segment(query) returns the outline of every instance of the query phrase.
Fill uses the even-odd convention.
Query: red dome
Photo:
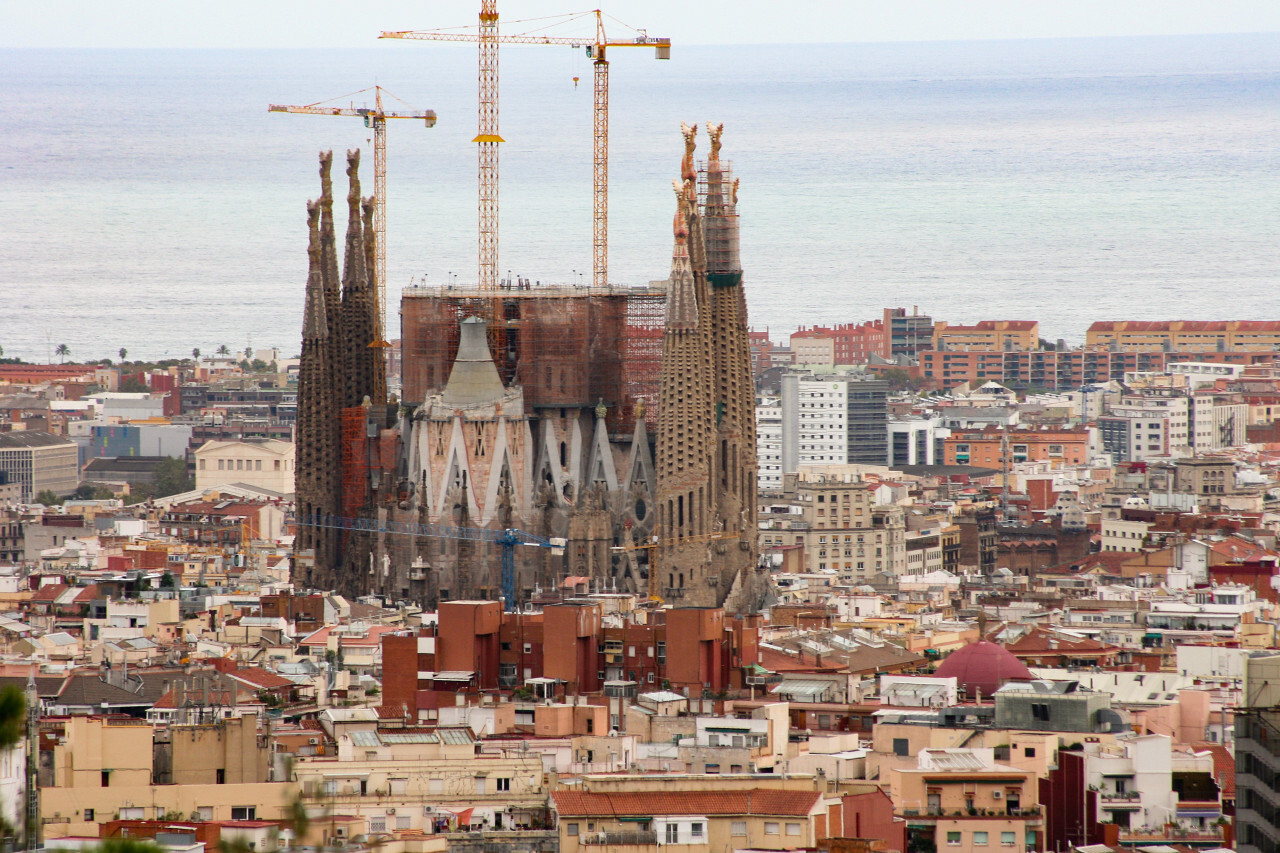
[[[970,700],[976,699],[980,690],[983,697],[988,697],[1007,681],[1033,680],[1033,676],[1024,664],[1003,646],[987,641],[981,641],[961,648],[950,655],[936,668],[935,677],[956,677],[960,688]]]

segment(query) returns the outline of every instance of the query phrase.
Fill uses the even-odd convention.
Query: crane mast
[[[605,52],[605,39],[602,20],[597,9],[597,30],[593,74],[594,83],[593,158],[593,285],[597,287],[607,287],[608,241],[608,135],[609,67]]]
[[[325,106],[326,102],[300,106],[271,104],[268,111],[297,114],[360,117],[373,132],[374,162],[374,203],[373,208],[375,259],[375,277],[374,297],[376,301],[375,345],[381,349],[389,346],[386,340],[386,218],[387,185],[386,119],[423,119],[427,127],[433,127],[438,119],[434,110],[418,111],[385,111],[382,99],[383,87],[374,86],[375,108],[337,107]],[[371,90],[366,89],[351,94],[360,94]]]
[[[461,42],[477,42],[479,46],[479,82],[478,133],[474,141],[479,144],[479,278],[479,290],[497,290],[498,250],[498,144],[503,142],[498,130],[498,49],[500,44],[555,45],[585,48],[593,61],[593,230],[592,243],[593,269],[592,284],[601,288],[608,285],[608,171],[609,149],[609,65],[605,49],[612,47],[653,47],[658,59],[670,59],[670,38],[649,37],[643,29],[631,40],[610,40],[605,31],[602,11],[598,9],[586,14],[594,15],[595,37],[568,37],[537,34],[501,35],[498,31],[497,0],[482,0],[478,32],[440,31],[384,31],[379,38]],[[498,323],[490,323],[491,333],[497,333]]]
[[[481,0],[479,19],[478,65],[478,133],[474,141],[478,143],[478,171],[479,193],[478,216],[478,286],[480,290],[497,290],[499,222],[499,143],[503,141],[499,134],[499,56],[497,0]]]

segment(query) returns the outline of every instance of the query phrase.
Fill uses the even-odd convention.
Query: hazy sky
[[[1259,32],[1280,31],[1280,3],[1275,0],[875,0],[794,0],[613,0],[601,6],[627,24],[649,28],[650,34],[670,36],[676,44],[906,41]],[[381,29],[428,29],[474,23],[479,0],[115,0],[0,0],[0,47],[369,47]],[[499,0],[499,10],[505,22],[556,14],[577,8],[560,0]]]

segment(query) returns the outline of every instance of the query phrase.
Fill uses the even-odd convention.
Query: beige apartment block
[[[89,788],[41,788],[40,811],[44,837],[97,836],[99,821],[117,819],[144,819],[157,820],[176,814],[208,821],[251,820],[286,820],[289,814],[288,807],[298,796],[298,786],[290,782],[275,783],[204,785],[155,785],[151,784]]]
[[[195,451],[197,489],[205,489],[227,484],[240,483],[270,490],[282,494],[294,494],[294,467],[295,449],[293,443],[270,439],[261,440],[229,441],[209,440]]]

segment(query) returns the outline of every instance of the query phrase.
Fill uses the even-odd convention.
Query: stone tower
[[[376,459],[377,438],[386,424],[385,377],[378,375],[384,364],[373,346],[377,330],[370,263],[372,230],[366,227],[372,201],[360,197],[358,150],[348,152],[348,220],[343,274],[339,277],[331,175],[332,152],[320,154],[321,198],[308,204],[309,259],[299,383],[295,451],[298,515],[304,521],[317,516],[365,517],[373,510],[372,461]],[[375,544],[373,536],[302,524],[296,542],[300,581],[318,588],[362,595],[370,585],[352,569],[371,565]]]
[[[372,284],[367,266],[366,239],[362,214],[358,171],[361,153],[357,150],[347,152],[347,173],[349,181],[347,230],[345,243],[341,313],[342,330],[341,341],[343,351],[341,405],[345,408],[361,405],[367,395],[374,402],[373,351],[375,333]]]
[[[682,126],[685,142],[681,181],[676,184],[675,241],[664,332],[656,467],[659,541],[650,578],[650,591],[676,604],[690,606],[749,605],[757,555],[754,518],[756,478],[753,391],[750,372],[745,303],[737,244],[736,185],[719,157],[721,126],[711,126],[711,159],[700,170],[693,167],[696,127]]]
[[[299,370],[298,408],[295,438],[295,466],[297,513],[300,518],[335,514],[338,504],[338,421],[333,417],[334,405],[330,364],[331,345],[323,273],[324,254],[321,226],[322,204],[310,201],[307,205],[309,238],[308,252],[309,270],[306,290],[302,348]],[[324,580],[322,566],[331,566],[336,558],[336,536],[332,530],[299,525],[296,539],[298,552],[314,551],[314,567],[303,579],[304,583],[319,584]]]

